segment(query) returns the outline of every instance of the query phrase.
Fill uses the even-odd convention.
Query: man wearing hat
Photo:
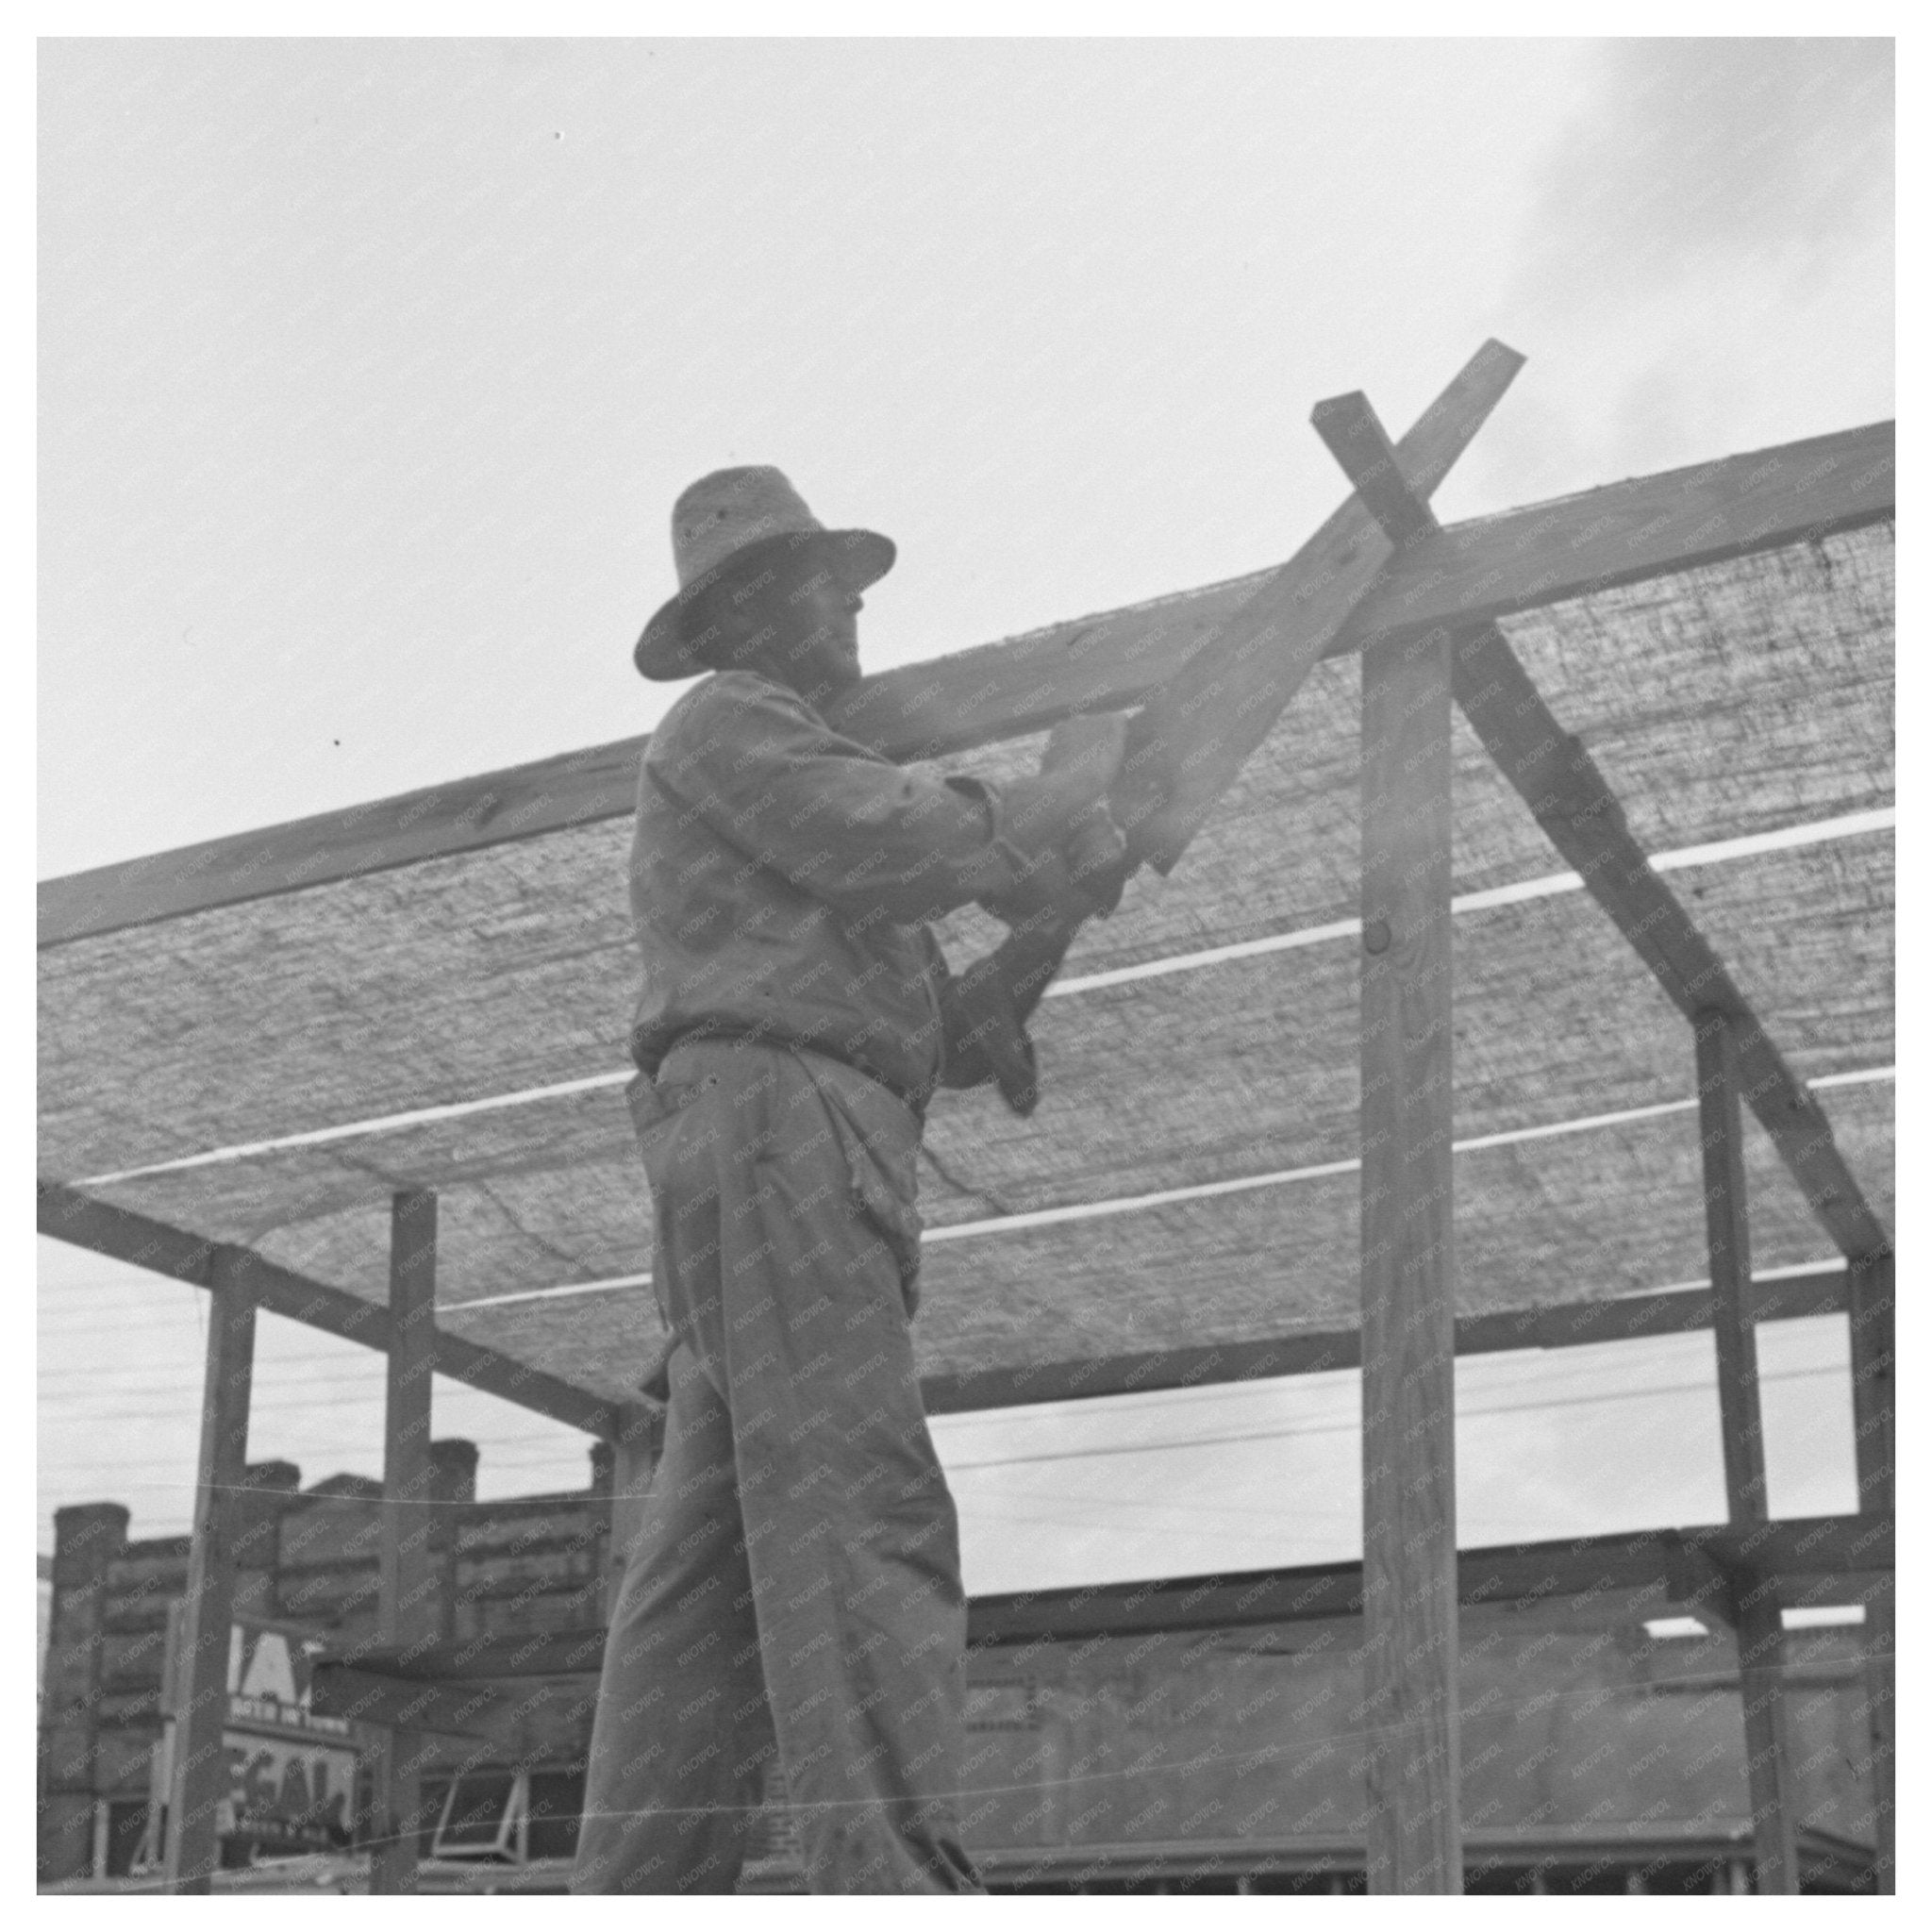
[[[1118,896],[1123,843],[1101,804],[1124,748],[1121,721],[1072,721],[1050,739],[1038,774],[1001,786],[904,770],[830,727],[822,708],[860,680],[855,625],[862,591],[891,568],[895,547],[875,532],[824,529],[779,471],[746,467],[706,476],[681,495],[672,517],[679,591],[645,625],[634,661],[647,678],[704,677],[658,724],[643,759],[629,885],[645,974],[630,1045],[641,1072],[628,1092],[656,1217],[654,1291],[671,1337],[665,1444],[607,1639],[574,1890],[728,1893],[739,1876],[766,1760],[775,1754],[796,1818],[813,1892],[983,1891],[960,1839],[974,1801],[958,1793],[965,1624],[956,1514],[922,1409],[910,1338],[920,1255],[915,1171],[925,1108],[935,1089],[994,1082],[1018,1111],[1032,1107],[1032,1055],[1024,1025],[1080,920]],[[955,978],[926,922],[976,901],[1012,928],[1005,945]]]

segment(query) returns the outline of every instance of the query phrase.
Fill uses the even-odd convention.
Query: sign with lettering
[[[324,1643],[296,1626],[254,1619],[237,1619],[231,1627],[227,1676],[229,1713],[224,1736],[231,1786],[218,1822],[218,1835],[252,1854],[277,1855],[341,1848],[350,1843],[358,1752],[350,1723],[312,1711],[310,1660]],[[159,1858],[158,1819],[171,1785],[175,1720],[169,1715],[155,1753],[151,1781],[151,1854]],[[173,1711],[177,1679],[179,1604],[172,1607],[163,1710]]]

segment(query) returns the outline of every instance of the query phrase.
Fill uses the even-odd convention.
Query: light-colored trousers
[[[954,1792],[960,1745],[965,1621],[956,1513],[924,1419],[909,1339],[919,1237],[914,1197],[919,1120],[890,1090],[824,1057],[760,1044],[716,1041],[680,1045],[630,1096],[656,1210],[655,1291],[675,1339],[664,1445],[613,1617],[601,1673],[574,1892],[731,1892],[740,1874],[765,1760],[775,1747],[798,1821],[808,1880],[813,1892],[975,1892],[984,1890],[958,1839]]]

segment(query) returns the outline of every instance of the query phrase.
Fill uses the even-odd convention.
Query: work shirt
[[[645,975],[631,1039],[632,1057],[648,1076],[680,1038],[742,1036],[821,1052],[857,1066],[921,1109],[936,1085],[969,1086],[992,1076],[980,1041],[987,1023],[951,976],[927,922],[954,908],[1010,891],[1024,864],[1001,835],[997,791],[970,778],[937,779],[898,766],[836,731],[795,691],[741,669],[712,675],[681,698],[652,734],[641,767],[629,886]]]

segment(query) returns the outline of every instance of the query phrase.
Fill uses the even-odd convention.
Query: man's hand
[[[1104,803],[1092,807],[1076,824],[1062,854],[1068,870],[1075,902],[1074,909],[1080,918],[1108,915],[1117,908],[1128,873],[1126,839]]]
[[[1066,847],[1079,824],[1102,804],[1119,770],[1126,748],[1128,723],[1125,713],[1110,713],[1067,719],[1051,732],[1037,773],[1004,787],[1005,832],[1029,853]]]
[[[986,900],[987,908],[1014,927],[1066,924],[1065,941],[1082,919],[1114,909],[1125,879],[1125,841],[1106,809],[1105,799],[1124,754],[1128,722],[1124,714],[1105,714],[1066,720],[1051,734],[1037,773],[1002,788],[1001,831],[1017,875],[1012,888]]]

